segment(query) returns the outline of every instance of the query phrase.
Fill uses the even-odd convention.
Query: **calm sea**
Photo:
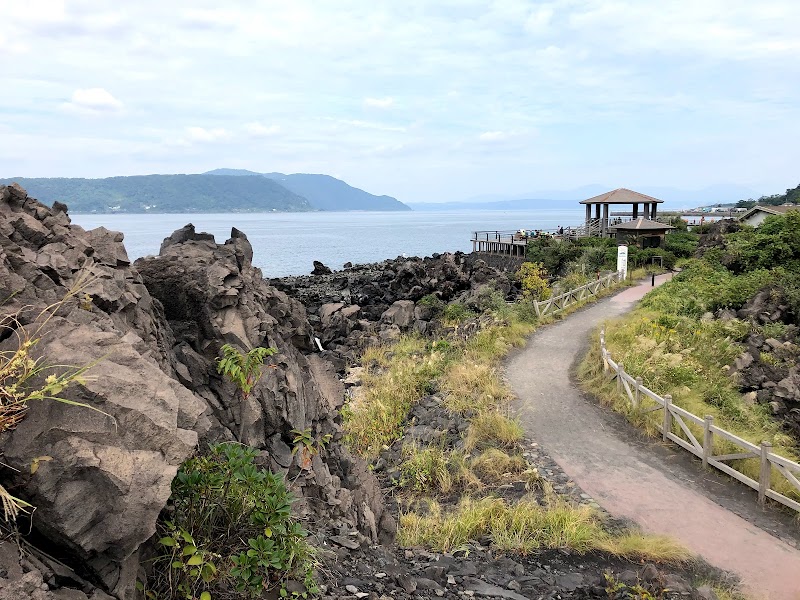
[[[175,230],[191,222],[197,230],[214,234],[219,244],[229,238],[232,226],[245,232],[254,249],[254,262],[268,278],[311,273],[313,260],[318,260],[334,269],[340,269],[345,262],[362,263],[375,262],[400,256],[426,256],[447,251],[471,251],[471,234],[477,230],[549,229],[582,223],[584,211],[582,207],[562,210],[423,212],[344,212],[229,214],[119,214],[101,215],[79,214],[71,215],[73,222],[87,229],[101,226],[124,233],[126,248],[131,259],[157,254],[162,240]]]

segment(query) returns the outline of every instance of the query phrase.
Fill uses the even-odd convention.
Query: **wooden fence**
[[[620,273],[616,272],[602,277],[577,288],[568,291],[562,294],[550,298],[546,300],[533,302],[534,307],[537,317],[540,317],[552,314],[591,297],[598,294],[601,290],[609,288],[616,283],[620,281]]]
[[[757,491],[759,502],[763,504],[767,497],[800,512],[800,503],[771,488],[776,476],[783,477],[800,495],[800,465],[771,452],[772,444],[765,441],[758,446],[714,425],[712,415],[701,418],[673,404],[670,395],[661,396],[642,385],[642,379],[633,377],[624,371],[623,364],[612,360],[611,353],[605,347],[605,329],[601,329],[600,342],[604,372],[616,379],[618,393],[624,394],[635,412],[641,415],[662,410],[663,417],[658,427],[665,441],[670,440],[701,459],[703,466],[714,467]],[[727,464],[731,461],[740,461],[754,458],[760,461],[758,482],[736,468],[742,463]],[[718,436],[734,447],[736,451],[714,455],[714,436]],[[690,425],[696,426],[694,433]]]

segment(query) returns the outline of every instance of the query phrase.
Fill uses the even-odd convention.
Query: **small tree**
[[[521,284],[523,291],[523,297],[527,300],[544,300],[550,297],[552,293],[547,280],[547,272],[541,263],[526,262],[522,264],[519,270],[516,274],[516,278]]]
[[[256,347],[244,354],[235,347],[229,344],[224,344],[221,349],[223,357],[217,360],[217,371],[234,383],[241,393],[243,401],[247,399],[253,388],[263,375],[264,359],[277,353],[277,348]]]

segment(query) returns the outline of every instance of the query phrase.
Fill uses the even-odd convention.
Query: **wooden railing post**
[[[663,430],[663,440],[668,442],[668,435],[671,431],[672,425],[672,414],[670,410],[672,402],[672,396],[668,394],[664,396],[664,401]]]
[[[703,467],[707,467],[709,457],[713,455],[713,433],[711,429],[713,422],[713,416],[707,415],[704,420],[704,427],[703,448],[702,463]]]
[[[641,402],[641,388],[643,381],[641,377],[636,377],[635,381],[634,394],[633,406],[634,410],[638,410]]]
[[[761,505],[765,504],[766,498],[766,492],[770,489],[771,481],[771,464],[768,458],[768,455],[772,448],[772,444],[767,441],[762,441],[761,446],[761,453],[760,458],[761,460],[759,482],[758,500]]]
[[[624,391],[623,390],[622,377],[624,372],[623,363],[619,362],[617,366],[616,372],[617,380],[617,393],[620,394]]]

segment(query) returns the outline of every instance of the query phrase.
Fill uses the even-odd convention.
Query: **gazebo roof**
[[[619,188],[591,198],[581,201],[580,204],[592,205],[597,204],[629,204],[652,203],[663,203],[663,200],[649,196],[624,188]]]
[[[674,229],[674,227],[670,225],[646,219],[640,217],[631,221],[623,222],[609,228],[614,230],[633,231],[665,231],[670,229]]]

